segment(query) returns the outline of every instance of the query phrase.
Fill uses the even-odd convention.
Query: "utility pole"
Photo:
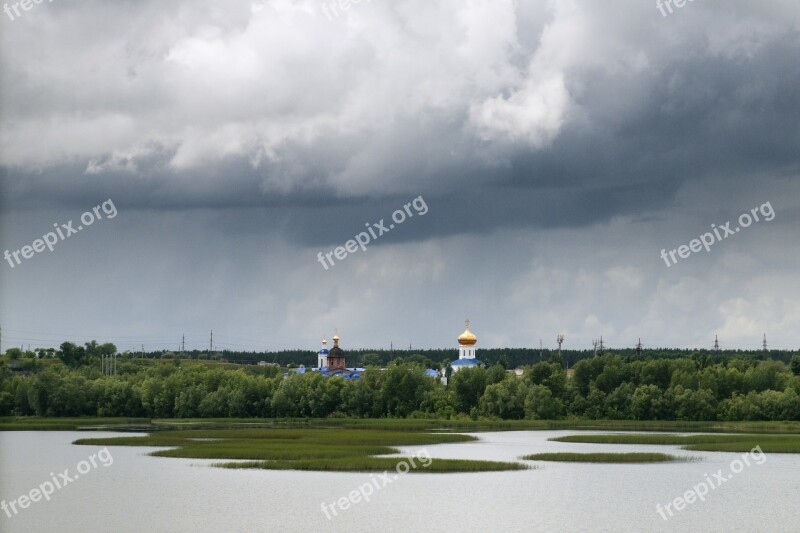
[[[714,350],[718,352],[719,350],[718,336],[716,335],[715,334],[714,349]]]
[[[145,357],[144,352],[144,347],[143,343],[141,347],[142,353],[142,359],[146,358]]]
[[[601,335],[599,343],[599,348],[601,353],[601,355],[604,349],[603,336]]]
[[[592,340],[593,350],[593,357],[596,357],[597,355],[597,350],[599,342],[598,340],[594,339]]]
[[[116,374],[117,365],[116,364],[116,353],[112,354],[101,354],[101,363],[103,374],[106,376],[112,376]]]
[[[213,348],[213,330],[211,330],[210,341],[208,354],[208,358],[209,360],[211,359],[211,355]]]
[[[565,338],[563,334],[559,334],[557,337],[558,349],[559,358],[562,359],[561,348],[561,346]]]
[[[542,340],[540,337],[540,362],[542,362],[543,358],[542,344]]]
[[[764,333],[763,337],[763,341],[762,346],[763,346],[763,350],[765,354],[766,355],[768,351],[767,348],[767,341],[765,333]]]
[[[637,360],[641,358],[641,354],[642,346],[641,339],[640,337],[636,347],[636,356]]]
[[[185,349],[185,334],[183,334],[182,339],[180,354],[180,358],[183,358],[184,353]]]

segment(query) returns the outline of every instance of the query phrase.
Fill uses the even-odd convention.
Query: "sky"
[[[800,5],[794,0],[700,0],[677,7],[633,0],[367,0],[357,3],[311,0],[46,1],[0,15],[0,314],[3,346],[57,347],[64,340],[113,342],[122,350],[176,350],[185,334],[187,348],[206,348],[213,329],[215,349],[249,350],[315,349],[337,329],[344,348],[454,348],[468,318],[482,348],[555,346],[557,334],[565,335],[564,349],[589,349],[602,334],[606,346],[710,348],[716,335],[722,348],[758,349],[766,333],[770,348],[800,349]]]

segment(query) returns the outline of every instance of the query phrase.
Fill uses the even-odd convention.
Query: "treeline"
[[[520,378],[498,364],[453,373],[447,386],[425,375],[423,364],[399,362],[384,369],[371,365],[359,381],[323,377],[316,373],[283,375],[278,369],[253,367],[225,370],[198,365],[180,365],[180,360],[145,366],[124,361],[115,377],[103,376],[95,366],[69,367],[63,363],[49,364],[26,376],[0,365],[0,415],[79,416],[113,416],[167,418],[242,417],[482,417],[506,419],[553,419],[569,417],[600,419],[665,420],[800,420],[800,357],[795,356],[788,365],[781,361],[732,358],[718,364],[704,356],[642,361],[610,354],[577,362],[570,378],[560,362],[543,362],[527,367]]]
[[[348,358],[348,366],[366,367],[372,365],[383,366],[400,361],[405,362],[417,362],[431,368],[440,369],[459,357],[456,347],[450,349],[399,349],[389,350],[361,349],[345,350]],[[710,361],[720,363],[732,357],[742,358],[754,361],[770,359],[789,362],[794,352],[786,350],[757,351],[725,350],[655,349],[644,350],[637,356],[641,359],[670,358],[684,358],[696,354],[702,357],[708,357]],[[245,352],[224,350],[212,354],[212,358],[223,359],[230,362],[245,364],[253,364],[264,361],[282,366],[296,366],[302,364],[309,368],[317,365],[317,352],[298,350],[267,352]],[[548,361],[557,356],[557,350],[526,348],[495,348],[490,349],[478,349],[476,353],[477,358],[490,364],[502,364],[508,368],[517,368]],[[592,358],[594,354],[592,350],[565,350],[561,352],[562,362],[570,367],[584,359]],[[614,350],[614,354],[626,357],[637,357],[636,350],[632,348]],[[193,359],[207,359],[209,355],[207,351],[195,351],[187,352],[187,356]],[[152,357],[166,357],[163,353],[148,354]],[[174,352],[168,352],[167,358],[174,356]]]
[[[188,350],[182,353],[170,351],[142,352],[123,352],[118,354],[121,359],[171,359],[182,356],[187,359],[198,360],[214,359],[240,364],[256,364],[262,361],[284,367],[317,366],[317,352],[305,350],[290,350],[270,352],[251,352],[226,350],[210,352],[206,350]],[[680,359],[690,357],[703,360],[707,363],[722,364],[731,358],[744,359],[749,361],[774,360],[789,363],[795,352],[784,350],[773,350],[769,351],[662,349],[643,350],[637,354],[634,348],[615,349],[613,353],[629,359]],[[430,368],[441,369],[458,357],[457,349],[435,349],[391,350],[357,349],[346,350],[348,367],[385,366],[402,362],[418,363]],[[573,367],[579,361],[595,357],[592,350],[562,350],[560,359],[556,350],[528,348],[502,348],[498,349],[477,349],[477,358],[491,365],[500,364],[506,368],[519,368],[555,359],[559,360],[567,367]],[[17,348],[10,348],[7,353],[11,359],[32,359],[59,358],[69,366],[100,364],[100,358],[118,352],[113,343],[98,344],[95,340],[80,346],[67,341],[57,350],[50,348],[24,352]]]

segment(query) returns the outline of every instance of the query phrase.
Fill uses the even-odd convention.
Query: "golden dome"
[[[475,345],[477,341],[477,337],[469,330],[469,320],[466,320],[466,329],[458,338],[459,345],[464,346],[471,346]]]

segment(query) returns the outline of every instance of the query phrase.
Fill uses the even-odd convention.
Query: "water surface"
[[[775,532],[796,531],[800,516],[796,506],[800,487],[800,455],[768,454],[764,464],[747,466],[719,488],[710,491],[704,502],[695,502],[665,521],[656,511],[656,503],[666,504],[721,469],[730,476],[730,462],[742,454],[682,451],[677,446],[603,445],[547,442],[550,438],[579,432],[575,431],[477,432],[478,442],[400,448],[409,455],[424,449],[434,457],[511,461],[524,454],[559,451],[646,451],[698,457],[698,461],[662,464],[584,464],[528,462],[540,466],[537,470],[491,473],[390,475],[391,483],[374,491],[369,502],[362,500],[328,519],[321,509],[322,502],[332,503],[367,483],[376,483],[374,474],[228,470],[208,467],[215,461],[148,457],[153,448],[111,447],[113,465],[93,469],[51,496],[51,501],[39,501],[10,518],[0,510],[0,532],[181,532],[440,531],[444,532],[503,531],[591,532],[600,531]],[[78,437],[114,435],[109,433],[63,432],[0,432],[0,500],[13,500],[50,479],[50,472],[74,471],[77,464],[102,448],[70,445]]]

